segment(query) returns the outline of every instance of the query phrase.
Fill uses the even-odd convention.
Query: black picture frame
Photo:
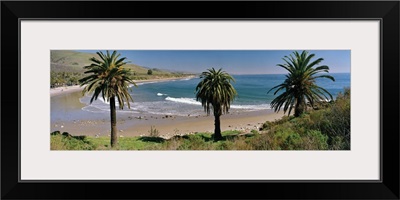
[[[132,199],[180,199],[185,198],[194,199],[221,198],[230,199],[388,199],[399,199],[399,61],[399,1],[280,1],[262,1],[244,2],[234,1],[230,2],[224,1],[217,2],[205,1],[200,2],[180,1],[171,2],[163,1],[149,1],[145,2],[133,1],[118,1],[114,2],[98,1],[1,1],[1,8],[1,92],[2,96],[1,103],[1,199],[8,199]],[[19,122],[21,109],[20,104],[16,97],[20,99],[19,60],[19,27],[20,19],[181,19],[185,20],[242,19],[332,19],[340,20],[357,19],[377,19],[381,20],[381,112],[381,144],[382,148],[381,161],[381,181],[374,182],[364,181],[351,182],[283,181],[258,182],[246,181],[165,181],[117,182],[75,181],[51,182],[19,182],[19,142],[18,133],[21,127]],[[153,8],[162,8],[162,12]],[[148,194],[147,190],[154,191]],[[115,10],[119,12],[108,12]],[[223,188],[232,188],[227,190]]]

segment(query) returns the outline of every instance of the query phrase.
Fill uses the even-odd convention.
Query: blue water
[[[182,115],[183,116],[205,114],[200,102],[195,101],[195,90],[196,86],[200,80],[198,77],[192,79],[150,83],[144,83],[138,84],[138,87],[133,87],[132,96],[134,100],[130,109],[118,110],[119,113],[126,113],[128,114],[139,113]],[[240,112],[270,109],[270,102],[277,96],[273,96],[273,92],[267,93],[271,88],[283,82],[286,76],[282,74],[269,74],[267,75],[234,75],[236,82],[233,84],[238,93],[238,96],[231,106],[230,112]],[[334,82],[325,78],[317,79],[317,84],[326,89],[336,98],[337,94],[342,91],[346,87],[350,87],[350,73],[332,73],[331,75],[337,80]],[[90,96],[81,97],[79,101],[87,105],[81,110],[94,113],[105,113],[109,114],[109,104],[99,99],[91,104],[89,104]]]

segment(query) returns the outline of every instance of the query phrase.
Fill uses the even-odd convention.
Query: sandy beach
[[[192,134],[198,132],[214,132],[214,115],[207,116],[205,114],[198,116],[186,116],[188,117],[165,115],[166,116],[156,115],[144,115],[133,117],[119,118],[117,123],[118,133],[120,137],[139,136],[149,135],[149,132],[152,126],[159,131],[160,136],[170,137],[174,135]],[[284,113],[273,113],[265,111],[255,111],[251,112],[233,113],[221,116],[221,131],[232,130],[238,130],[248,134],[251,130],[258,130],[265,121],[273,121],[282,117]],[[52,131],[58,130],[62,132],[65,131],[73,135],[104,136],[110,136],[110,124],[109,120],[75,120],[77,121],[56,123],[52,124]]]
[[[206,113],[190,116],[185,116],[163,115],[136,113],[122,115],[117,113],[117,124],[118,134],[120,137],[141,136],[149,135],[149,132],[152,127],[158,130],[160,136],[168,138],[174,135],[193,134],[199,132],[214,132],[214,115],[207,116]],[[94,114],[78,119],[72,117],[60,120],[52,120],[50,131],[68,132],[73,135],[102,136],[110,136],[110,122],[109,115],[105,115],[98,117]],[[232,130],[238,130],[248,134],[251,130],[258,130],[265,121],[273,121],[280,118],[284,115],[283,112],[275,113],[268,109],[265,110],[234,112],[229,113],[221,116],[221,131]],[[79,86],[71,86],[49,90],[53,101],[56,97],[60,103],[55,106],[57,107],[61,106],[69,110],[76,110],[77,114],[75,116],[81,115],[86,116],[81,109],[84,105],[79,100],[80,92],[83,88]],[[162,79],[139,81],[135,83],[166,81],[180,79],[184,78],[173,78],[169,79]]]
[[[50,97],[59,96],[57,95],[67,94],[75,92],[82,91],[83,89],[84,88],[79,86],[79,85],[75,85],[73,86],[69,86],[53,88],[50,89]]]

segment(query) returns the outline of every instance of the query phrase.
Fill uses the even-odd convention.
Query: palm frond
[[[201,102],[205,112],[209,115],[211,108],[214,112],[214,114],[220,115],[228,112],[231,104],[237,95],[236,91],[230,82],[235,82],[234,78],[220,68],[220,69],[216,70],[213,68],[207,70],[209,71],[202,72],[200,76],[201,80],[196,87],[196,100]]]
[[[88,70],[83,73],[88,74],[89,75],[79,80],[81,86],[85,86],[83,93],[93,93],[91,98],[90,103],[97,99],[100,94],[105,101],[110,101],[110,97],[117,97],[120,109],[123,109],[125,101],[130,109],[130,101],[134,102],[133,101],[133,97],[129,94],[129,84],[133,84],[136,88],[137,87],[136,83],[129,77],[131,75],[129,70],[124,69],[123,67],[126,63],[126,57],[120,58],[120,54],[117,54],[117,50],[111,53],[107,50],[105,54],[100,51],[96,53],[100,59],[94,57],[90,58],[91,64],[83,68]]]

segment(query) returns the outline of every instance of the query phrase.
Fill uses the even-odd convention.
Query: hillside
[[[50,84],[51,88],[63,86],[67,85],[67,86],[79,84],[79,79],[83,78],[85,69],[83,67],[88,65],[92,62],[89,59],[93,57],[99,58],[97,54],[80,52],[69,50],[52,50],[50,58],[51,67],[51,71],[50,76],[51,77]],[[124,66],[124,67],[132,70],[132,74],[131,78],[134,80],[139,80],[158,79],[179,77],[183,77],[191,74],[153,68],[150,74],[148,74],[150,68],[143,67],[135,64],[130,63]]]
[[[80,52],[69,50],[51,50],[51,72],[66,72],[79,73],[83,73],[84,71],[83,67],[91,63],[89,59],[93,57],[99,58],[97,54]],[[149,68],[147,68],[130,63],[124,67],[129,68],[137,74],[147,74]],[[153,73],[156,75],[163,75],[172,74],[172,72],[161,70],[153,69]]]

